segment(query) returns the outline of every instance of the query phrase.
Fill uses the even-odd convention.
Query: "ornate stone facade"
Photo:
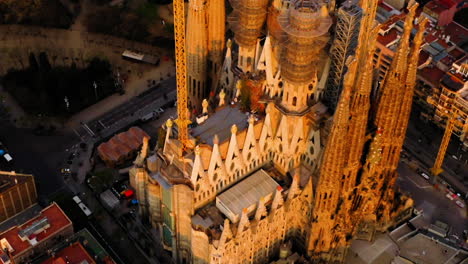
[[[408,120],[414,83],[415,65],[424,26],[420,27],[410,54],[409,38],[415,7],[411,7],[400,47],[399,55],[381,89],[383,93],[378,105],[369,98],[373,83],[372,58],[377,28],[374,24],[376,1],[360,0],[360,6],[364,12],[360,27],[358,50],[347,62],[347,72],[343,81],[343,92],[333,119],[325,148],[322,143],[324,122],[329,118],[326,107],[319,101],[328,76],[329,60],[326,55],[328,32],[331,22],[326,3],[311,0],[273,1],[274,17],[265,19],[266,1],[240,0],[233,3],[233,26],[239,58],[237,62],[232,60],[230,43],[219,83],[222,87],[219,106],[214,112],[207,111],[207,103],[203,106],[205,117],[191,130],[190,139],[195,148],[183,148],[178,138],[178,129],[170,119],[166,124],[164,145],[149,153],[144,148],[130,173],[131,185],[136,189],[141,211],[160,232],[162,243],[166,249],[172,251],[174,260],[179,263],[267,263],[278,256],[280,245],[288,241],[293,243],[294,250],[306,254],[316,263],[341,263],[352,238],[371,239],[376,231],[383,231],[411,207],[411,200],[404,197],[396,199],[393,187],[396,176],[396,167]],[[235,78],[250,78],[263,83],[265,113],[243,112],[237,103],[240,98],[234,86]],[[266,19],[269,29],[277,30],[260,45],[259,34]],[[376,117],[368,113],[373,105],[378,109]],[[404,72],[401,66],[406,60],[411,67]],[[313,50],[299,51],[294,47],[306,47]],[[231,103],[225,104],[224,88]],[[253,54],[244,53],[247,46],[253,49]],[[395,105],[403,105],[403,111],[398,112]],[[389,95],[393,95],[395,102],[390,102]],[[239,17],[241,11],[247,16]],[[245,185],[247,181],[256,184]],[[276,46],[284,43],[281,49]]]
[[[207,77],[208,55],[208,35],[206,18],[207,10],[206,6],[202,0],[190,0],[189,5],[187,19],[186,43],[187,51],[187,77],[188,105],[189,109],[199,109],[202,99],[207,96]]]

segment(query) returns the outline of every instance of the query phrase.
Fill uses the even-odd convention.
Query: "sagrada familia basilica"
[[[177,263],[270,263],[281,255],[281,248],[286,244],[313,263],[342,263],[353,239],[373,240],[376,233],[385,231],[410,215],[413,200],[398,193],[394,186],[398,175],[396,171],[408,123],[416,77],[417,61],[427,19],[416,17],[417,3],[410,2],[401,40],[389,70],[381,83],[375,82],[373,57],[379,24],[375,20],[378,0],[350,0],[338,4],[334,1],[314,0],[231,0],[229,9],[223,0],[189,0],[186,40],[188,105],[193,114],[189,137],[192,147],[184,148],[177,136],[180,130],[173,120],[166,121],[162,138],[154,149],[149,147],[146,139],[130,173],[130,180],[140,202],[140,212],[161,233],[161,243]],[[250,81],[258,83],[263,94],[257,103],[265,106],[264,110],[245,109],[245,84]],[[356,17],[352,26],[336,18],[337,12],[346,12]],[[349,29],[349,42],[337,39],[344,27]],[[226,32],[233,34],[233,40],[227,40]]]

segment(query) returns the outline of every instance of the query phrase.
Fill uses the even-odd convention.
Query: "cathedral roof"
[[[217,135],[220,143],[225,141],[229,139],[231,135],[231,129],[232,125],[236,125],[239,131],[245,130],[248,127],[247,116],[245,113],[241,112],[238,107],[233,107],[227,106],[217,111],[211,116],[202,124],[192,130],[192,136],[195,138],[199,138],[201,142],[209,145],[213,147],[213,139],[215,135]]]
[[[216,202],[218,209],[222,212],[235,224],[238,220],[243,210],[246,209],[250,212],[254,211],[259,200],[263,198],[266,203],[271,199],[274,192],[279,185],[268,173],[261,169],[226,191],[216,198]]]

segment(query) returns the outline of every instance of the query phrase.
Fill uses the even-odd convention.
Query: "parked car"
[[[455,204],[461,208],[464,208],[465,206],[466,205],[462,202],[458,200],[454,203],[457,203]]]
[[[164,113],[164,110],[161,108],[159,108],[154,111],[155,112],[160,115],[160,114]]]
[[[447,197],[448,199],[453,201],[454,199],[450,193],[447,193],[446,195],[446,199]]]
[[[420,172],[422,173],[420,175],[427,180],[431,179],[430,178],[428,174],[424,172]]]

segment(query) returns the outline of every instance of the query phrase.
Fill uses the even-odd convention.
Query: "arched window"
[[[197,80],[193,79],[193,88],[192,86],[193,90],[192,88],[192,93],[195,97],[196,93],[196,81]]]
[[[292,104],[294,106],[298,105],[297,104],[297,97],[293,97]]]
[[[201,95],[201,83],[202,82],[198,81],[198,91],[197,96],[200,97]]]

